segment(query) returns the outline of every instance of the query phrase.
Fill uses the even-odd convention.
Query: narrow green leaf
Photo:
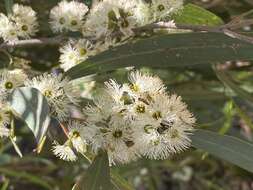
[[[11,14],[12,14],[12,9],[14,2],[13,4],[13,0],[4,0],[5,2],[5,8],[8,15]]]
[[[68,71],[66,75],[73,79],[79,78],[90,74],[101,73],[123,67],[134,66],[138,67],[145,66],[160,68],[190,66],[198,64],[214,63],[235,60],[248,60],[253,59],[253,48],[252,44],[231,38],[223,34],[213,33],[182,33],[178,34],[173,34],[160,36],[156,36],[151,38],[139,40],[117,47],[111,49],[93,57],[79,64]]]
[[[20,149],[16,143],[15,139],[11,138],[10,139],[12,144],[16,152],[20,157],[21,159],[23,156],[23,155]]]
[[[198,6],[192,4],[188,4],[183,7],[182,11],[181,11],[172,17],[176,23],[181,24],[201,25],[211,26],[215,26],[223,24],[223,23],[222,19],[217,16],[209,11]]]
[[[134,186],[133,188],[131,184],[130,184],[122,177],[116,172],[112,170],[111,171],[111,177],[112,183],[113,185],[118,187],[118,189],[123,190],[134,190]]]
[[[249,102],[253,103],[253,97],[250,93],[243,89],[238,85],[235,83],[233,79],[227,71],[217,69],[215,66],[213,67],[216,74],[220,81],[222,81],[224,85],[228,87],[232,90],[239,96],[243,99],[247,100]]]
[[[252,130],[253,128],[253,124],[252,117],[242,108],[240,106],[235,100],[233,100],[235,107],[235,109],[238,115],[241,119],[243,119],[247,126],[251,128]]]
[[[8,190],[8,188],[10,181],[9,179],[5,179],[1,188],[1,190]]]
[[[209,131],[205,130],[199,130],[195,131],[191,138],[193,146],[198,149],[201,149],[210,153],[217,157],[232,163],[250,172],[253,172],[253,144],[231,136],[224,135],[220,135],[214,132]]]
[[[85,174],[81,179],[73,188],[73,190],[108,190],[112,189],[112,187],[110,179],[110,171],[108,158],[107,154],[103,152],[98,155],[97,156],[90,166]]]
[[[0,167],[0,172],[5,175],[17,178],[21,180],[25,180],[33,184],[35,184],[41,187],[43,187],[43,189],[52,190],[54,189],[46,180],[41,178],[41,176],[37,176],[33,174],[28,173],[24,171],[19,171],[13,170],[10,168],[8,168]]]
[[[10,105],[12,109],[20,118],[24,120],[33,133],[39,143],[40,144],[43,140],[48,128],[50,121],[49,111],[49,107],[46,98],[36,89],[28,87],[24,87],[14,90],[14,91],[9,98]]]

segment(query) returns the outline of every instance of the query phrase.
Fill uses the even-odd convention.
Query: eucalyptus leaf
[[[49,113],[50,113],[48,104],[46,99],[37,89],[29,87],[23,87],[15,89],[9,98],[10,105],[15,114],[17,114],[21,119],[25,121],[27,125],[31,130],[36,138],[38,143],[43,143],[50,121],[50,118]]]
[[[11,14],[12,14],[12,8],[14,3],[13,0],[4,0],[5,6],[6,11],[8,15]]]
[[[198,149],[201,149],[217,157],[227,161],[240,167],[250,172],[253,172],[253,144],[235,137],[224,135],[220,135],[217,133],[205,130],[200,130],[200,129],[195,131],[193,135],[191,137],[193,146]]]
[[[249,103],[253,104],[253,97],[250,93],[243,89],[238,85],[227,71],[217,69],[214,65],[214,70],[217,76],[222,83],[226,86],[232,90],[241,98],[248,101]]]
[[[115,187],[116,189],[125,190],[134,190],[134,187],[129,183],[121,176],[115,171],[112,170],[111,173],[111,179],[112,183]]]
[[[163,35],[134,41],[130,43],[116,47],[90,58],[69,70],[66,74],[70,78],[74,79],[97,73],[102,73],[124,67],[134,66],[137,67],[145,66],[159,68],[191,66],[198,64],[214,63],[235,60],[249,60],[253,59],[253,48],[252,44],[235,39],[219,33],[201,33],[197,32],[195,33],[186,33]]]
[[[223,24],[223,20],[211,12],[203,8],[193,4],[186,4],[183,9],[174,15],[172,17],[174,21],[178,24],[187,24],[198,25],[215,26]]]
[[[107,153],[103,152],[99,153],[101,154],[98,154],[90,166],[87,171],[83,176],[79,182],[73,187],[73,190],[108,190],[112,189],[112,185],[110,179],[110,171],[108,158]]]

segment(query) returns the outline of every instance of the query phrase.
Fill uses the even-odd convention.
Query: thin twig
[[[66,37],[62,36],[55,36],[57,37],[41,38],[35,39],[21,40],[13,42],[7,42],[3,43],[0,45],[0,49],[12,48],[23,47],[37,46],[54,45],[58,45],[63,42],[63,41],[67,39]]]
[[[243,20],[235,22],[231,21],[230,23],[224,25],[218,26],[212,26],[196,25],[178,24],[174,25],[170,22],[161,22],[149,24],[145,26],[144,26],[132,29],[135,33],[139,33],[145,31],[151,31],[155,29],[176,29],[189,30],[197,32],[208,32],[223,33],[228,34],[228,30],[238,29],[239,28],[253,24],[253,20],[251,19],[246,19],[248,20]],[[31,39],[25,40],[21,40],[14,42],[8,42],[0,44],[0,49],[14,48],[19,47],[41,46],[46,46],[50,45],[53,46],[58,46],[65,40],[69,37],[60,35],[60,36],[45,38]],[[239,34],[238,39],[242,38],[244,41],[246,37],[248,36],[240,35]],[[252,43],[251,39],[246,41]],[[88,39],[90,38],[88,37],[83,37]],[[94,40],[94,38],[91,39]]]
[[[69,132],[68,129],[61,123],[60,122],[60,126],[66,136],[68,137],[69,135],[68,136]]]

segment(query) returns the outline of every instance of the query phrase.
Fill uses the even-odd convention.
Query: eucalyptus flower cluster
[[[11,14],[6,15],[2,13],[0,13],[0,37],[1,37],[6,41],[14,42],[21,38],[22,39],[27,39],[35,35],[38,30],[39,25],[37,19],[36,13],[31,7],[18,4],[14,4],[12,8]]]
[[[183,7],[183,0],[153,0],[148,2],[144,0],[102,0],[94,1],[90,8],[83,3],[74,0],[70,1],[62,0],[49,11],[49,23],[53,33],[62,33],[68,35],[69,32],[79,32],[83,39],[77,40],[71,38],[60,47],[59,50],[61,54],[60,58],[61,68],[66,71],[90,57],[108,49],[113,46],[119,45],[125,42],[125,40],[130,38],[135,35],[134,29],[155,22],[164,20],[168,21],[170,15]],[[0,36],[7,42],[14,42],[20,39],[27,39],[35,35],[39,28],[36,12],[30,7],[19,4],[14,4],[11,12],[7,16],[1,12],[0,17]]]
[[[68,2],[66,1],[62,1],[50,11],[50,21],[51,27],[54,32],[81,32],[84,37],[89,37],[96,40],[92,42],[86,38],[78,41],[70,39],[69,41],[60,48],[61,56],[60,55],[61,68],[66,71],[75,65],[84,61],[89,57],[97,54],[107,49],[112,46],[120,45],[124,40],[134,36],[134,28],[143,26],[154,22],[163,20],[180,9],[183,4],[183,0],[153,0],[152,2],[148,3],[142,0],[105,0],[101,1],[94,1],[90,9],[83,3],[72,1]]]
[[[52,151],[59,157],[68,161],[75,161],[77,158],[75,152],[80,152],[83,154],[86,149],[81,147],[89,146],[91,150],[95,154],[102,150],[107,152],[109,159],[110,165],[128,163],[142,157],[153,159],[165,159],[174,154],[182,151],[188,148],[191,144],[190,135],[194,129],[195,118],[191,112],[187,109],[187,105],[181,100],[181,97],[174,94],[168,94],[164,85],[160,78],[150,75],[140,73],[138,71],[129,73],[129,83],[119,84],[115,80],[110,80],[105,83],[105,89],[94,98],[94,103],[84,108],[83,112],[86,116],[85,122],[77,122],[68,124],[69,131],[68,140],[62,145],[56,144]],[[74,142],[78,139],[78,143]]]
[[[30,78],[20,69],[15,69],[13,70],[4,70],[0,72],[0,137],[7,136],[8,138],[9,134],[5,131],[9,131],[10,126],[11,116],[13,114],[11,109],[9,105],[9,98],[12,92],[16,89],[20,87],[30,87],[34,88],[38,90],[43,94],[47,101],[50,109],[50,115],[60,121],[68,120],[70,116],[70,111],[72,106],[78,104],[79,100],[79,92],[69,81],[69,80],[63,77],[62,74],[57,75],[44,73],[44,74]]]
[[[168,94],[164,85],[160,78],[154,76],[143,74],[137,71],[129,74],[129,83],[119,84],[115,80],[110,80],[105,83],[106,88],[104,93],[100,94],[98,98],[94,100],[94,105],[87,107],[84,111],[87,115],[87,133],[89,137],[87,140],[90,144],[94,152],[98,152],[99,148],[107,151],[109,158],[111,164],[120,163],[127,163],[143,156],[152,159],[166,159],[171,155],[182,151],[189,147],[191,143],[189,136],[193,130],[193,126],[195,122],[193,115],[187,108],[186,104],[182,102],[181,97],[174,94]]]

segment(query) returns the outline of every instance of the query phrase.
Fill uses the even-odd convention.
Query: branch
[[[175,24],[172,22],[157,22],[159,23],[155,23],[149,24],[145,26],[133,29],[133,31],[138,33],[139,32],[150,30],[159,29],[178,29],[187,30],[198,31],[215,32],[221,33],[222,31],[220,25],[219,27],[215,27],[199,25],[195,25],[179,24]]]
[[[3,43],[0,45],[0,49],[14,48],[21,47],[41,46],[51,45],[50,46],[58,45],[68,38],[64,36],[55,36],[57,37],[41,38],[35,39],[21,40],[13,42],[7,42]]]
[[[251,43],[253,43],[253,38],[248,36],[242,35],[232,31],[234,29],[236,29],[253,24],[253,21],[248,19],[249,20],[240,20],[239,23],[237,18],[236,22],[231,22],[227,24],[213,27],[213,26],[194,25],[180,24],[175,24],[172,22],[161,22],[149,24],[145,26],[134,28],[133,31],[137,34],[146,31],[152,31],[156,29],[174,29],[189,30],[197,32],[208,32],[223,33],[226,35]],[[8,42],[0,44],[0,50],[2,49],[22,47],[41,46],[58,46],[64,41],[68,39],[68,37],[66,36],[58,35],[60,36],[45,38],[31,39],[25,40],[21,40],[14,42]],[[84,38],[90,39],[94,40],[94,38],[89,37],[91,36],[85,37],[84,35]]]

